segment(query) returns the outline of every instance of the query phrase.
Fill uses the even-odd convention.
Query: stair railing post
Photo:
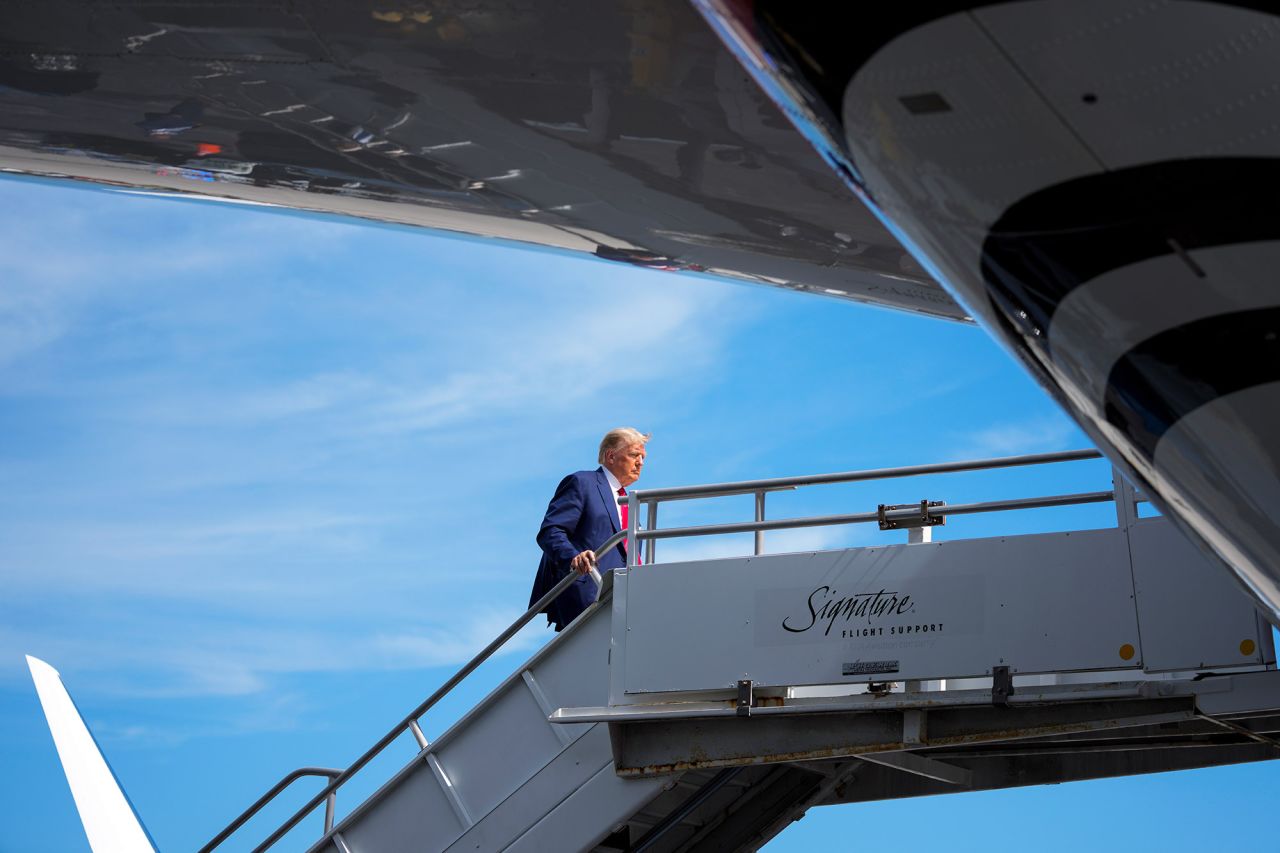
[[[658,514],[658,502],[656,499],[647,502],[647,512],[646,529],[651,531],[656,529]],[[649,539],[645,541],[644,552],[644,560],[647,565],[651,565],[655,562],[656,546],[656,539]]]
[[[634,492],[628,492],[627,497],[628,523],[626,533],[626,543],[627,567],[633,567],[641,562],[640,542],[636,537],[636,533],[639,527],[639,516],[640,508]]]
[[[765,521],[765,504],[766,492],[762,490],[755,493],[755,521],[760,522]],[[755,555],[760,555],[764,553],[764,530],[756,530],[754,534],[754,551]]]

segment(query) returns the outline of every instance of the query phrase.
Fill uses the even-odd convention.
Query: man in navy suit
[[[571,571],[579,573],[578,579],[543,611],[558,633],[596,599],[597,585],[588,574],[593,563],[601,574],[626,565],[625,542],[607,553],[597,554],[592,550],[624,527],[623,513],[617,498],[625,496],[625,489],[638,479],[644,464],[649,436],[631,428],[618,428],[609,431],[601,441],[598,456],[600,468],[575,472],[562,480],[548,505],[537,539],[543,553],[529,602],[530,607]]]

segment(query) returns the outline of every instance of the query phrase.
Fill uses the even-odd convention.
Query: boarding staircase
[[[604,551],[626,538],[630,565],[605,577],[599,600],[438,738],[429,742],[418,720],[539,612],[537,604],[347,769],[305,768],[287,776],[201,850],[242,842],[244,824],[296,780],[309,775],[329,778],[323,789],[257,846],[353,853],[392,851],[708,851],[756,849],[816,805],[1052,783],[1280,758],[1280,689],[1271,630],[1227,571],[1190,545],[1166,518],[1139,512],[1144,499],[1117,473],[1103,491],[958,504],[929,500],[840,515],[766,519],[766,496],[805,487],[1098,459],[1092,450],[867,471],[630,492],[629,528],[601,547]],[[1101,529],[933,542],[931,532],[950,517],[1113,501],[1117,523]],[[852,524],[907,531],[907,543],[789,554],[765,554],[766,531]],[[753,495],[756,516],[748,521],[661,528],[657,512],[663,503]],[[662,563],[656,549],[662,539],[754,532],[752,553],[732,558]],[[374,758],[393,746],[412,753],[405,767],[339,820],[336,796]]]

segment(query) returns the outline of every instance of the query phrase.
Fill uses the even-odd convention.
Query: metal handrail
[[[879,479],[899,478],[920,475],[1013,467],[1101,458],[1103,454],[1095,449],[1079,450],[992,458],[988,459],[909,466],[791,477],[763,479],[715,484],[637,490],[633,493],[637,502],[683,500],[744,494],[790,489],[800,486],[845,483]]]
[[[702,535],[711,535],[862,523],[881,521],[881,514],[877,511],[851,514],[728,523],[650,530],[638,530],[635,535],[641,541]],[[956,515],[1108,502],[1114,499],[1114,491],[1094,492],[1014,499],[966,504],[944,505],[935,508],[938,515]],[[888,520],[917,519],[921,516],[918,508],[889,510],[882,514]]]
[[[804,518],[765,520],[765,497],[770,493],[814,485],[827,485],[938,474],[1009,468],[1102,458],[1102,454],[1095,449],[1075,450],[920,465],[687,486],[632,491],[628,494],[631,534],[638,544],[636,558],[643,552],[644,563],[656,563],[655,541],[668,538],[753,532],[755,537],[754,554],[764,554],[764,532],[772,530],[916,519],[919,515],[915,507],[899,509],[881,507],[878,512]],[[755,519],[749,522],[657,529],[658,505],[665,501],[704,499],[751,494],[755,497]],[[975,513],[1100,502],[1113,499],[1114,492],[1073,494],[954,506],[939,510],[939,515]],[[638,520],[642,506],[648,509],[647,531],[639,529]],[[911,534],[911,541],[921,541],[921,537]]]
[[[229,837],[273,799],[298,779],[310,776],[319,776],[331,779],[341,775],[342,771],[336,769],[312,767],[304,767],[293,771],[285,776],[275,785],[203,847],[197,853],[209,853]],[[326,805],[325,834],[332,830],[335,804],[335,793],[331,792],[328,797]]]
[[[431,708],[562,593],[580,576],[572,570],[563,579],[461,668],[447,681],[346,769],[333,778],[326,787],[305,804],[252,852],[259,853],[266,851],[313,811],[318,805],[332,794],[397,738],[410,728],[423,714]],[[609,552],[626,538],[627,531],[618,531],[595,550],[597,555]],[[207,853],[234,831],[238,826],[226,830],[202,849],[200,853]],[[255,805],[259,808],[280,792],[274,789]],[[599,585],[600,577],[593,566],[591,573]],[[325,836],[329,834],[331,827],[326,825]]]

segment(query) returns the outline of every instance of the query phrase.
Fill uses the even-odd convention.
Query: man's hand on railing
[[[595,552],[591,550],[584,550],[578,554],[571,560],[570,567],[575,571],[583,575],[588,574],[598,561]]]

